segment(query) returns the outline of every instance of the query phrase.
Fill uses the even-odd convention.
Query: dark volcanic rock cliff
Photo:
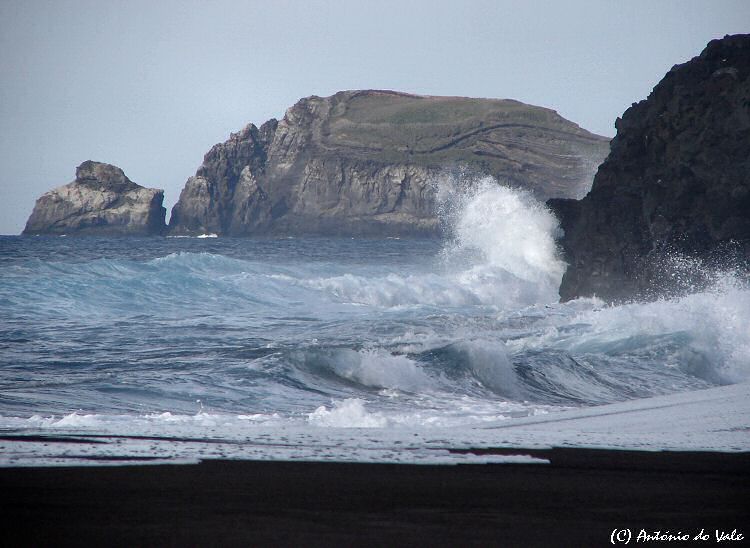
[[[47,192],[38,199],[23,233],[27,235],[48,234],[89,235],[154,235],[164,233],[166,209],[162,206],[163,190],[143,187],[129,180],[120,168],[109,164],[87,161],[77,167],[75,181]]]
[[[507,184],[528,188],[541,199],[553,197],[580,197],[587,191],[596,168],[608,151],[608,139],[591,134],[552,111],[509,100],[417,96],[387,91],[346,91],[327,98],[313,97],[303,99],[287,111],[282,121],[271,120],[259,128],[251,124],[208,152],[195,176],[189,178],[171,217],[170,230],[177,234],[215,233],[224,235],[277,234],[351,234],[428,235],[436,233],[439,223],[435,215],[436,175],[457,166],[493,176]]]
[[[734,267],[746,270],[750,256],[750,35],[737,35],[710,42],[700,56],[672,68],[647,99],[631,106],[616,123],[617,135],[612,141],[610,154],[597,173],[590,193],[580,202],[550,201],[560,214],[565,232],[564,245],[569,263],[560,291],[562,299],[595,295],[611,301],[653,297],[660,294],[688,290],[707,282],[706,270]]]

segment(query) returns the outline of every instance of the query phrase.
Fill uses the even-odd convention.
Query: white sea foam
[[[355,398],[351,398],[335,402],[331,408],[320,406],[316,410],[309,414],[308,419],[311,424],[318,426],[328,427],[363,428],[381,428],[387,426],[388,422],[386,418],[378,413],[371,413],[366,410],[363,400]]]

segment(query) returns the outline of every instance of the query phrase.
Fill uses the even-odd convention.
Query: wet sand
[[[526,451],[497,449],[483,451],[504,454],[528,454],[550,460],[551,464],[505,464],[442,466],[292,462],[210,461],[195,465],[145,465],[0,469],[0,538],[4,546],[228,546],[609,546],[613,529],[630,529],[634,542],[640,530],[689,534],[692,538],[704,528],[712,539],[693,545],[716,545],[714,530],[750,534],[750,453],[648,452],[565,449]],[[748,544],[744,542],[725,542],[721,545]]]

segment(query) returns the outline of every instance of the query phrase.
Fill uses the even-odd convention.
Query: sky
[[[698,55],[710,39],[750,31],[750,2],[746,0],[679,1],[667,0],[594,1],[376,0],[309,1],[71,0],[0,0],[0,234],[19,234],[41,193],[74,180],[76,166],[88,159],[115,164],[140,185],[165,189],[165,205],[171,210],[187,178],[195,172],[209,148],[250,122],[258,125],[272,117],[278,118],[302,96],[327,96],[344,89],[390,89],[419,94],[506,98],[548,107],[593,132],[613,137],[615,119],[633,103],[644,98],[672,66]]]

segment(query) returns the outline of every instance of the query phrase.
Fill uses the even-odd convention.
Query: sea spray
[[[526,191],[501,185],[491,177],[472,178],[463,175],[447,176],[439,180],[437,193],[440,215],[449,236],[442,253],[447,265],[467,264],[471,266],[456,275],[463,283],[481,285],[475,292],[498,304],[517,306],[558,301],[557,290],[567,265],[561,260],[555,239],[560,231],[557,219],[546,207]]]
[[[437,181],[438,213],[448,237],[441,251],[442,262],[427,272],[409,275],[390,273],[384,276],[359,276],[349,273],[339,276],[297,280],[298,284],[327,293],[339,302],[382,307],[394,307],[420,305],[457,307],[470,306],[490,306],[505,309],[556,302],[558,298],[557,289],[565,269],[565,263],[560,259],[555,239],[559,232],[558,222],[550,211],[527,192],[502,186],[490,177],[470,178],[452,178],[447,176]]]

